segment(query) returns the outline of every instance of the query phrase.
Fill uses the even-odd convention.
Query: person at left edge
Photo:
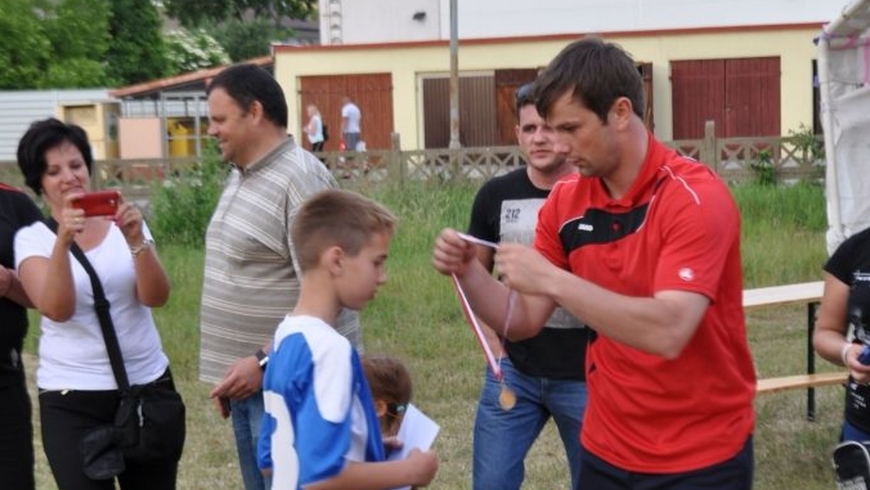
[[[33,432],[31,420],[31,405],[26,386],[23,360],[21,354],[28,326],[27,308],[33,306],[24,291],[15,269],[13,245],[15,233],[20,229],[42,219],[41,212],[27,195],[16,189],[0,183],[0,479],[11,488],[26,490],[34,490],[34,473]]]
[[[56,235],[41,221],[21,229],[15,236],[15,254],[21,283],[42,317],[37,379],[43,447],[59,490],[103,490],[114,487],[113,480],[90,480],[83,471],[82,457],[77,449],[83,437],[97,427],[113,424],[118,403],[119,394],[95,308],[91,280],[82,265],[73,257],[70,248],[74,242],[82,249],[103,284],[130,384],[141,385],[159,384],[174,390],[173,381],[150,308],[166,304],[170,291],[169,280],[156,252],[151,235],[138,208],[122,200],[115,215],[110,217],[84,217],[84,211],[71,206],[75,198],[89,191],[93,160],[87,134],[79,127],[52,118],[33,123],[19,143],[18,162],[27,184],[37,195],[42,194],[57,225]],[[117,478],[122,490],[170,490],[175,488],[178,462],[145,466],[127,460],[125,469]]]

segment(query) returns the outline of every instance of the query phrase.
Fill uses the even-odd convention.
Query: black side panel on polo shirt
[[[593,208],[587,209],[584,216],[565,223],[559,233],[561,242],[566,254],[586,245],[610,243],[621,239],[637,231],[646,219],[649,203],[647,203],[624,213],[615,213]]]

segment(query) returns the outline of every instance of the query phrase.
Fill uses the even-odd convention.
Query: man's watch
[[[255,356],[261,369],[265,369],[270,357],[268,355],[263,349],[258,349],[255,354]]]

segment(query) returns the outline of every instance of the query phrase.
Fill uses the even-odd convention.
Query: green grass
[[[735,187],[733,191],[741,211],[742,221],[742,252],[745,287],[749,288],[820,279],[822,266],[826,258],[824,234],[826,228],[825,203],[822,187],[815,185],[798,185],[791,187],[777,187],[748,185]]]
[[[450,490],[469,487],[471,467],[472,423],[482,378],[483,360],[474,338],[465,322],[449,280],[435,273],[430,264],[433,239],[442,227],[466,228],[476,184],[407,183],[402,186],[358,188],[362,192],[387,204],[401,219],[388,262],[389,281],[363,313],[365,351],[396,354],[408,364],[415,382],[415,403],[443,427],[436,444],[441,464],[438,475],[430,488]],[[159,251],[174,284],[169,305],[154,311],[164,344],[188,407],[188,439],[179,474],[179,489],[236,489],[241,487],[229,423],[219,418],[207,396],[209,386],[198,381],[198,308],[202,277],[202,250],[183,246],[162,245]],[[825,258],[824,234],[825,226],[823,193],[820,187],[743,187],[733,189],[743,214],[743,250],[746,288],[820,279]],[[817,422],[805,421],[805,391],[765,395],[756,401],[758,419],[755,437],[756,465],[756,490],[793,489],[820,490],[834,487],[829,455],[838,435],[842,412],[842,389],[837,386],[817,389]],[[803,306],[756,309],[747,318],[751,345],[760,377],[801,373],[805,370],[806,312]],[[562,448],[555,429],[549,424],[527,459],[526,489],[567,489],[568,476]],[[40,490],[54,488],[37,437],[37,470]],[[35,353],[36,328],[31,328],[28,351]],[[837,369],[819,358],[819,370]],[[30,359],[29,372],[35,371],[35,359]]]

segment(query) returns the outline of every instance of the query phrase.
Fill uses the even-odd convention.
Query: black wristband
[[[269,360],[269,356],[262,349],[258,349],[255,354],[257,360],[261,369],[265,369],[266,366]]]

